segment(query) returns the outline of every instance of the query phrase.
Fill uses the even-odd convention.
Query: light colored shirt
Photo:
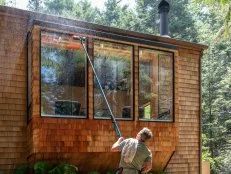
[[[139,141],[137,147],[136,153],[134,157],[132,162],[130,163],[126,163],[124,160],[122,154],[121,157],[119,167],[123,167],[125,169],[130,169],[141,170],[143,166],[144,162],[148,162],[152,161],[152,154],[150,150],[148,148],[143,142]],[[131,138],[127,139],[126,139],[119,144],[117,148],[121,151],[123,150],[123,148],[127,142],[127,141],[131,141]]]

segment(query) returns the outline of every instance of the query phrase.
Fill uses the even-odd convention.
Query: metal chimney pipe
[[[162,0],[158,6],[158,13],[160,13],[160,35],[165,37],[169,37],[168,34],[168,14],[170,7],[169,3],[164,0]]]

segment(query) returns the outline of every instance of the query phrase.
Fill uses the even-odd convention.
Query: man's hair
[[[150,129],[149,129],[145,127],[146,128],[144,128],[137,134],[140,134],[141,137],[141,141],[144,142],[147,140],[151,139],[153,136],[153,135]]]

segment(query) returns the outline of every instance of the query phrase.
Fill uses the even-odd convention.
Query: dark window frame
[[[92,47],[93,51],[93,58],[92,62],[94,66],[94,42],[97,41],[107,42],[112,43],[125,45],[133,47],[132,48],[132,53],[131,68],[132,66],[131,76],[132,84],[131,82],[132,88],[132,102],[131,107],[132,105],[131,115],[134,115],[130,118],[117,118],[115,117],[116,120],[130,121],[134,121],[135,119],[135,89],[134,91],[135,84],[134,80],[135,74],[135,69],[134,71],[135,65],[134,66],[135,56],[135,45],[122,43],[123,42],[116,41],[106,40],[102,38],[98,39],[93,38],[92,44],[93,43]],[[93,119],[98,120],[109,120],[112,118],[108,117],[109,118],[105,117],[99,118],[100,117],[95,117],[95,111],[94,106],[95,102],[94,97],[94,77],[95,75],[93,73],[93,80],[92,78],[93,84],[93,115]]]
[[[32,62],[32,33],[30,32],[27,33],[26,47],[27,53],[26,52],[27,60],[27,70],[26,68],[27,74],[27,123],[28,125],[32,118],[31,108],[32,110],[32,95],[31,97],[32,93],[32,71],[33,67]]]
[[[85,100],[86,108],[86,112],[85,116],[80,116],[62,115],[50,115],[48,114],[42,115],[41,110],[41,66],[42,48],[41,43],[42,45],[41,35],[42,37],[42,32],[47,32],[52,34],[53,33],[69,36],[73,36],[73,34],[68,33],[64,31],[55,31],[51,29],[46,29],[42,28],[44,29],[40,29],[39,38],[39,76],[40,74],[39,81],[39,89],[40,105],[39,109],[40,117],[45,118],[59,118],[76,119],[88,119],[89,117],[89,106],[88,102],[89,94],[89,90],[88,69],[88,62],[86,57],[85,77],[86,88],[85,86],[86,91]],[[86,48],[88,51],[88,39],[85,40]]]
[[[175,53],[173,51],[169,51],[155,48],[146,47],[142,46],[138,46],[138,95],[137,93],[138,101],[138,109],[139,107],[139,77],[140,65],[139,67],[140,63],[140,49],[144,49],[158,51],[170,53],[172,54],[172,88],[173,86],[172,93],[172,111],[173,109],[172,116],[172,120],[150,120],[139,118],[139,112],[138,115],[138,121],[145,122],[153,122],[170,123],[174,123],[175,121],[175,87],[174,83],[175,79],[175,71],[174,73],[175,65],[174,67],[175,63],[174,61],[175,59]],[[158,95],[159,93],[159,84],[158,86]],[[159,94],[158,96],[158,103],[159,101]],[[158,61],[158,65],[159,67],[159,63]],[[158,109],[159,111],[159,107],[158,105]],[[158,75],[159,77],[159,72]]]
[[[87,60],[86,63],[86,93],[87,91],[86,98],[86,117],[72,116],[59,116],[55,115],[49,116],[44,115],[43,117],[41,114],[41,33],[44,31],[54,33],[66,34],[70,36],[74,35],[67,32],[72,32],[81,34],[81,35],[85,33],[85,31],[91,35],[86,37],[86,48],[89,52],[89,38],[93,39],[92,40],[92,44],[93,60],[94,58],[94,40],[108,41],[109,42],[123,44],[127,45],[132,46],[133,50],[132,65],[132,80],[133,80],[132,84],[133,104],[132,103],[133,109],[132,108],[133,115],[132,119],[120,118],[116,118],[116,120],[131,121],[135,121],[135,100],[137,95],[139,101],[139,92],[135,95],[135,78],[139,81],[139,52],[140,48],[149,49],[159,51],[173,53],[173,66],[172,70],[173,76],[172,75],[173,91],[173,101],[172,105],[173,109],[173,119],[168,121],[169,120],[151,120],[141,119],[137,115],[137,121],[146,122],[154,122],[175,123],[175,88],[174,84],[175,78],[175,66],[174,68],[175,53],[174,51],[178,50],[178,47],[171,45],[166,44],[153,41],[145,42],[147,40],[136,38],[120,36],[116,34],[112,34],[98,31],[97,35],[99,38],[90,37],[93,36],[93,30],[86,29],[79,27],[69,27],[71,26],[65,27],[60,27],[66,30],[58,30],[58,31],[53,28],[55,25],[55,28],[59,28],[60,24],[53,24],[41,21],[34,21],[34,25],[37,25],[41,27],[50,27],[49,29],[43,28],[40,29],[40,35],[39,52],[40,50],[39,57],[40,82],[39,80],[40,86],[40,109],[39,107],[40,116],[44,118],[46,117],[57,118],[69,118],[74,119],[72,118],[83,119],[89,119],[89,78],[88,80],[89,74],[89,64]],[[138,77],[136,77],[134,67],[135,67],[135,49],[136,45],[138,49]],[[95,118],[94,113],[94,107],[93,109],[93,119],[102,120],[110,120],[110,118]],[[139,42],[141,44],[147,44],[147,46],[157,46],[157,48],[153,48],[144,46],[138,46]],[[109,38],[114,39],[109,41],[104,39],[105,35]],[[164,48],[172,49],[172,51],[163,50]],[[129,42],[128,44],[121,42],[123,41]],[[94,86],[93,88],[93,96],[94,94]],[[93,107],[94,105],[94,97],[93,99]],[[138,84],[138,92],[139,90],[139,83]],[[129,41],[130,38],[134,40]]]

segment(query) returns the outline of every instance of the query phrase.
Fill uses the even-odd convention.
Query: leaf
[[[39,161],[35,163],[34,168],[35,174],[46,174],[49,170],[51,167],[48,165],[49,164],[43,161]]]

